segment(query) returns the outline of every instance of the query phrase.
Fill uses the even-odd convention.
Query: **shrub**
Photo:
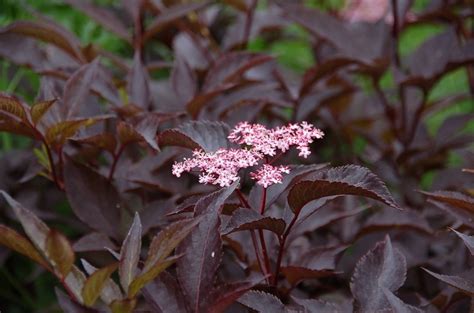
[[[4,201],[0,230],[2,272],[10,287],[2,286],[0,296],[7,312],[58,310],[41,285],[56,286],[57,305],[67,312],[469,312],[474,291],[472,266],[474,201],[472,195],[472,116],[474,84],[474,50],[472,10],[468,1],[380,1],[377,7],[367,1],[270,1],[242,0],[202,1],[123,1],[122,5],[66,0],[57,7],[68,12],[80,11],[101,26],[102,39],[80,38],[60,24],[36,11],[34,19],[16,20],[0,29],[0,54],[11,69],[4,74],[7,87],[0,97],[0,127],[3,143],[1,190]],[[26,263],[11,250],[35,261]],[[29,70],[27,78],[10,76]],[[95,24],[83,16],[78,21]]]

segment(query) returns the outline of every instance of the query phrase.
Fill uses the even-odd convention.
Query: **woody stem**
[[[264,234],[262,229],[259,229],[258,231],[261,244],[262,251],[264,259],[266,273],[271,273],[270,263],[269,261],[267,249]],[[263,215],[265,211],[266,202],[267,194],[267,188],[264,187],[263,190],[262,200],[260,210],[260,214]]]
[[[260,270],[265,277],[267,274],[262,264],[261,258],[258,249],[258,245],[255,232],[254,230],[250,230],[251,237],[258,265]],[[245,197],[240,190],[241,189],[236,189],[236,192],[242,206],[248,209],[252,209],[251,208],[248,202]],[[268,278],[266,278],[267,282],[268,284]]]

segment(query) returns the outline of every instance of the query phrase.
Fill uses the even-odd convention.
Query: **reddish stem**
[[[251,237],[254,250],[257,261],[259,268],[263,275],[267,275],[262,263],[260,253],[259,255],[258,246],[256,235],[254,230],[250,230]],[[268,278],[266,278],[267,280],[267,284],[268,282]]]
[[[116,169],[116,166],[120,157],[124,150],[126,146],[127,145],[121,144],[117,153],[113,154],[113,162],[109,172],[108,179],[110,181],[112,180],[114,173]]]
[[[392,0],[391,3],[392,4],[393,24],[392,34],[394,41],[393,55],[397,68],[400,68],[400,58],[398,50],[399,32],[399,22],[398,1],[396,0]]]
[[[263,255],[264,259],[265,267],[265,272],[266,274],[271,273],[271,271],[269,259],[264,234],[262,229],[259,229],[258,231]],[[264,215],[265,208],[267,195],[267,189],[263,187],[263,192],[261,205],[260,210],[260,214]]]
[[[64,163],[63,150],[63,146],[62,146],[60,147],[59,147],[57,152],[59,160],[59,163],[58,174],[61,181],[64,182]]]
[[[51,174],[54,182],[56,185],[60,190],[64,190],[64,186],[63,185],[60,181],[57,173],[55,167],[53,156],[51,150],[46,141],[43,137],[42,140],[42,141],[45,147],[50,165]]]
[[[241,189],[236,189],[236,192],[242,205],[246,208],[250,209],[251,207],[245,197],[240,190]]]
[[[280,271],[282,259],[286,242],[287,238],[299,215],[299,213],[295,213],[294,217],[293,218],[287,228],[284,234],[280,237],[279,236],[279,241],[280,245],[278,254],[277,261],[272,283],[275,287],[277,285],[279,273]]]
[[[75,295],[69,287],[65,281],[65,278],[63,277],[57,276],[59,279],[63,287],[66,291],[70,298],[77,303],[80,303]]]
[[[244,31],[243,37],[243,41],[244,47],[248,44],[251,33],[252,23],[254,15],[254,12],[256,8],[257,2],[257,0],[253,0],[250,5],[247,11],[246,21]]]
[[[254,230],[250,230],[250,232],[255,253],[258,265],[260,270],[264,276],[265,276],[268,284],[268,280],[267,273],[264,268],[262,264],[261,258],[258,249],[258,245],[255,232]],[[248,209],[252,209],[251,208],[248,202],[245,197],[240,190],[241,189],[236,189],[236,192],[238,196],[242,206],[243,206]]]
[[[262,214],[263,215],[265,211],[266,202],[267,194],[267,188],[264,187],[263,189],[263,193],[262,198],[260,209],[260,214]]]
[[[283,151],[279,151],[270,161],[267,161],[267,164],[271,164],[270,165],[277,161],[284,153]]]
[[[416,134],[417,129],[423,113],[426,106],[427,98],[427,93],[424,89],[423,92],[422,100],[419,107],[415,110],[413,121],[411,125],[410,129],[407,130],[407,136],[403,139],[405,139],[404,144],[405,148],[409,147],[412,142],[413,141]]]
[[[399,133],[397,125],[395,119],[395,117],[392,112],[392,108],[385,94],[382,90],[380,86],[380,81],[377,77],[372,80],[372,84],[377,95],[384,109],[384,113],[386,118],[390,124],[393,132],[396,137],[400,139],[399,137]]]

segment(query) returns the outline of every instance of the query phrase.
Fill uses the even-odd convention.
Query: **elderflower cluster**
[[[227,139],[233,142],[250,146],[252,150],[259,152],[266,156],[275,156],[277,151],[285,152],[295,145],[300,152],[299,155],[305,158],[310,155],[309,146],[313,141],[313,137],[319,139],[323,137],[324,133],[307,122],[302,122],[299,124],[291,124],[273,129],[268,129],[264,126],[259,124],[250,124],[246,122],[241,122],[231,132]]]
[[[228,139],[243,146],[242,148],[220,149],[214,152],[205,152],[201,150],[195,150],[192,157],[181,162],[176,162],[173,166],[172,173],[179,178],[183,172],[190,172],[196,169],[200,171],[199,183],[219,185],[222,187],[229,186],[238,179],[238,171],[243,168],[255,166],[265,158],[266,162],[249,175],[266,189],[271,185],[282,182],[283,174],[287,174],[291,171],[285,166],[274,166],[268,163],[268,158],[276,156],[279,152],[284,153],[294,146],[299,150],[299,155],[305,158],[310,155],[309,144],[313,143],[313,138],[320,139],[325,133],[306,122],[269,129],[260,124],[250,124],[246,122],[241,122],[229,134]]]
[[[257,165],[260,158],[253,151],[244,149],[220,149],[214,152],[205,152],[201,150],[195,150],[193,153],[193,157],[180,162],[175,163],[173,166],[172,173],[179,178],[183,172],[189,172],[194,169],[198,169],[202,172],[199,177],[199,183],[212,184],[223,186],[229,186],[238,179],[238,172],[241,168],[245,168]]]
[[[251,173],[250,176],[253,179],[258,181],[256,182],[266,188],[273,184],[281,183],[283,178],[283,173],[287,174],[291,173],[289,167],[285,166],[280,166],[276,167],[268,164],[264,164],[254,172]]]

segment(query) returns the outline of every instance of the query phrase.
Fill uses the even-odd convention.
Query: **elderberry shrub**
[[[0,311],[12,312],[79,312],[471,312],[474,291],[471,255],[474,250],[472,121],[474,44],[470,1],[355,1],[290,1],[224,0],[220,1],[126,0],[121,2],[65,0],[64,4],[33,2],[27,11],[10,1],[6,6],[26,20],[16,20],[0,28],[1,79],[0,110],[1,152],[0,277]]]

